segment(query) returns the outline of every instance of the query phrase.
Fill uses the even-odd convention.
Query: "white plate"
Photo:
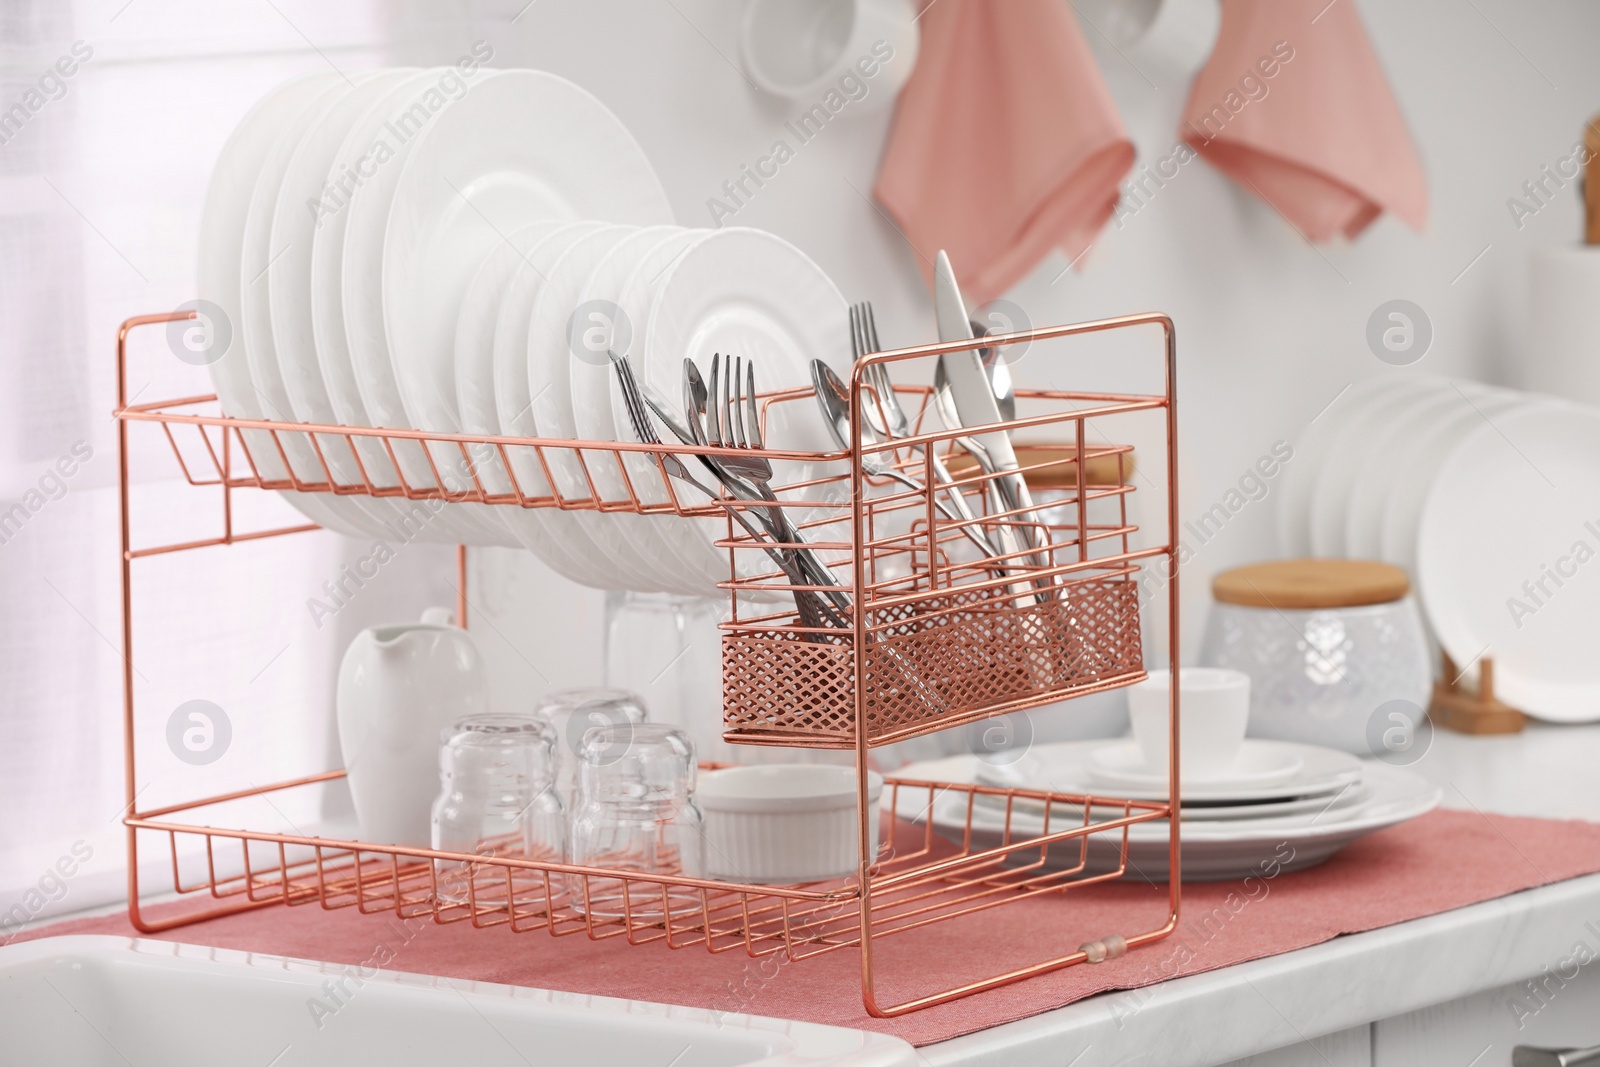
[[[530,247],[519,261],[502,294],[495,328],[492,365],[497,433],[507,436],[530,438],[539,436],[533,413],[527,370],[527,338],[534,304],[557,259],[573,243],[595,233],[610,230],[620,238],[629,228],[591,221],[564,224]],[[593,565],[590,553],[567,543],[553,522],[548,507],[527,508],[499,507],[500,517],[513,534],[551,568],[576,583],[602,588],[624,588],[615,571]],[[517,487],[527,497],[549,497],[552,491],[539,456],[526,447],[509,449],[510,473]]]
[[[1330,810],[1326,816],[1311,811],[1281,818],[1247,819],[1201,824],[1184,821],[1181,834],[1184,881],[1215,881],[1261,874],[1264,864],[1276,864],[1282,874],[1320,864],[1356,839],[1423,815],[1437,806],[1443,790],[1407,769],[1364,760],[1359,767],[1369,790],[1366,799]],[[1169,877],[1168,827],[1163,820],[1128,827],[1128,877],[1158,882]],[[910,765],[896,772],[895,777],[959,783],[974,781],[982,762],[978,757],[967,755]],[[935,829],[955,838],[966,826],[966,797],[945,791],[936,797],[931,810]],[[1087,874],[1113,869],[1119,858],[1121,830],[1089,836]],[[975,850],[1002,844],[1003,818],[984,809],[975,809],[971,845]],[[902,787],[897,807],[899,816],[919,821],[928,816],[928,792]],[[1046,867],[1077,866],[1080,847],[1070,842],[1051,848]],[[1014,812],[1011,822],[1013,834],[1041,831],[1043,823]]]
[[[382,250],[383,316],[394,384],[404,419],[415,429],[458,430],[453,349],[461,297],[485,255],[509,234],[530,223],[551,219],[585,219],[642,225],[672,222],[671,208],[650,163],[625,126],[595,97],[567,80],[540,70],[486,71],[457,102],[444,110],[418,134],[395,189]],[[459,461],[459,450],[435,449],[441,472]],[[473,516],[486,525],[502,525],[480,510]],[[470,475],[455,478],[453,488],[471,488]]]
[[[519,229],[494,248],[484,259],[462,298],[454,342],[455,380],[459,422],[464,433],[498,436],[500,429],[495,397],[494,368],[496,327],[507,289],[528,253],[549,235],[572,224],[564,221],[548,220]],[[478,473],[490,493],[507,494],[512,486],[499,455],[492,450],[482,457]]]
[[[342,265],[350,202],[356,188],[370,179],[377,167],[394,160],[387,126],[402,100],[409,100],[437,75],[428,71],[407,71],[354,119],[327,169],[325,199],[332,209],[322,213],[314,228],[310,254],[310,317],[319,370],[331,407],[338,423],[355,426],[370,426],[355,376],[344,322]],[[380,441],[356,436],[354,446],[366,473],[376,487],[388,489],[398,485],[397,474]]]
[[[324,379],[312,317],[312,259],[317,231],[335,216],[341,195],[330,184],[330,173],[355,122],[375,102],[415,72],[405,68],[357,76],[357,85],[347,86],[299,134],[283,176],[272,218],[268,248],[271,259],[264,275],[278,375],[294,421],[328,424],[340,422]],[[362,481],[362,468],[349,443],[342,437],[323,436],[316,439],[322,455],[339,483],[357,484]],[[393,500],[355,495],[332,498],[336,506],[355,509],[366,516],[368,529],[401,515]]]
[[[1440,468],[1423,509],[1418,539],[1419,583],[1423,603],[1442,645],[1459,665],[1472,664],[1483,655],[1493,656],[1496,694],[1509,704],[1541,718],[1565,722],[1600,720],[1600,657],[1594,653],[1600,621],[1600,409],[1549,401],[1527,404],[1482,425],[1458,444]]]
[[[1395,423],[1407,421],[1412,409],[1425,397],[1448,387],[1441,378],[1390,380],[1385,390],[1377,395],[1366,395],[1359,405],[1354,404],[1344,409],[1342,422],[1329,447],[1326,459],[1317,476],[1308,508],[1309,554],[1315,557],[1345,557],[1344,519],[1350,497],[1356,485],[1357,468],[1363,444]]]
[[[1488,394],[1460,404],[1458,409],[1429,426],[1420,427],[1402,443],[1403,453],[1396,456],[1397,472],[1384,499],[1378,558],[1401,567],[1415,580],[1417,573],[1417,540],[1423,507],[1441,464],[1465,436],[1484,425],[1485,418],[1493,420],[1528,401],[1525,395],[1503,390],[1492,390]]]
[[[1271,785],[1234,786],[1227,783],[1184,783],[1182,801],[1239,802],[1330,794],[1361,780],[1361,763],[1353,756],[1336,750],[1292,742],[1246,739],[1250,747],[1270,746],[1298,755],[1302,767],[1287,780]],[[977,772],[982,783],[1003,787],[1046,790],[1062,793],[1108,795],[1097,787],[1088,761],[1093,753],[1104,747],[1105,741],[1077,741],[1036,745],[1014,763],[1001,766],[983,765]],[[1118,785],[1114,796],[1132,799],[1166,799],[1167,791],[1164,780],[1154,785]]]
[[[670,403],[681,403],[683,358],[692,358],[707,376],[713,353],[736,354],[754,362],[758,393],[811,388],[810,361],[819,358],[847,378],[851,368],[846,303],[831,279],[799,249],[768,232],[729,227],[710,234],[676,259],[658,286],[635,375]],[[837,449],[814,399],[803,398],[769,407],[764,441],[768,448],[825,452]],[[704,518],[701,538],[687,542],[699,555],[701,575],[713,583],[727,578],[728,555],[713,543],[727,534],[725,521]],[[774,462],[774,487],[835,473],[815,463]],[[772,570],[771,565],[759,552],[748,550],[737,553],[748,574]],[[626,413],[619,389],[613,388],[613,418],[626,425]],[[791,514],[798,526],[805,515]]]
[[[243,328],[241,263],[246,223],[257,179],[281,132],[323,92],[344,81],[335,73],[307,75],[282,84],[258,101],[240,122],[221,151],[213,170],[202,215],[197,270],[197,292],[200,299],[216,306],[226,318],[225,326],[231,339],[228,347],[207,366],[223,412],[236,418],[259,419],[267,417],[254,391]],[[244,435],[260,476],[272,481],[289,475],[269,435],[255,430]],[[287,492],[282,496],[314,521],[342,532],[353,532],[319,495]]]
[[[394,193],[405,159],[417,139],[419,124],[433,123],[450,102],[438,89],[448,67],[422,70],[395,87],[357,120],[341,149],[331,177],[349,184],[348,203],[319,229],[313,247],[313,317],[326,384],[342,424],[407,429],[402,408],[395,396],[382,317],[381,281],[383,237]],[[357,449],[375,484],[387,489],[401,485],[400,473],[413,490],[436,485],[423,448],[411,442],[392,441],[398,471],[383,440],[357,438]],[[459,506],[420,501],[407,506],[418,517],[413,536],[426,540],[472,543],[485,541],[484,526]],[[503,535],[495,543],[510,543]]]
[[[261,165],[246,222],[241,254],[240,331],[243,337],[256,401],[265,418],[286,423],[296,420],[278,365],[268,292],[268,275],[276,252],[271,245],[272,224],[284,175],[305,128],[318,120],[328,107],[352,88],[344,81],[335,81],[289,122]],[[308,435],[280,433],[276,442],[295,477],[305,484],[325,483],[328,477]],[[339,531],[351,535],[372,534],[381,530],[380,517],[366,513],[357,501],[318,493],[315,508],[327,512]]]
[[[1371,792],[1364,784],[1357,784],[1334,793],[1308,797],[1271,800],[1244,804],[1184,803],[1182,807],[1182,820],[1185,826],[1219,820],[1261,819],[1330,811],[1364,802]],[[1044,809],[1043,802],[1020,797],[1011,799],[1013,811],[1042,816]],[[1052,823],[1063,817],[1082,819],[1082,805],[1057,803],[1052,805]],[[977,794],[977,806],[1004,813],[1007,798],[990,794]],[[1120,810],[1115,806],[1097,806],[1096,812]]]
[[[571,402],[571,364],[577,360],[572,352],[569,326],[584,300],[583,287],[594,267],[618,246],[641,231],[620,225],[579,237],[556,258],[534,300],[524,354],[532,407],[531,417],[540,437],[570,439],[578,437]],[[584,554],[593,566],[614,574],[623,587],[644,592],[661,592],[667,587],[656,578],[656,569],[626,535],[611,513],[586,510],[551,510],[545,517],[571,551]],[[548,450],[545,456],[555,485],[563,499],[574,502],[595,496],[586,466],[572,450]],[[603,454],[587,456],[587,466],[596,470],[607,462]]]
[[[671,267],[691,247],[707,236],[709,231],[697,230],[664,244],[645,256],[624,282],[617,303],[621,313],[628,317],[633,332],[629,354],[632,364],[642,364],[644,344],[643,336],[657,292]],[[701,521],[676,516],[652,515],[655,530],[668,543],[677,576],[686,594],[706,597],[720,595],[714,583],[727,577],[726,560],[714,574],[706,571],[703,545],[707,534]],[[667,483],[658,467],[642,453],[630,452],[622,456],[631,485],[644,503],[669,504],[675,491],[680,502],[696,502],[694,490],[680,483]],[[616,410],[612,404],[621,402],[614,374],[579,376],[588,380],[581,387],[595,420],[605,419],[613,425],[617,440],[636,441],[625,411]],[[667,400],[681,406],[681,388]],[[665,439],[672,436],[664,427],[657,430]],[[603,395],[603,403],[592,395],[596,391]]]
[[[1212,774],[1183,773],[1183,783],[1186,789],[1202,784],[1217,790],[1274,786],[1289,781],[1303,769],[1304,763],[1300,753],[1291,748],[1255,739],[1247,739],[1230,766]],[[1089,777],[1101,785],[1114,788],[1127,787],[1165,791],[1167,776],[1165,770],[1151,771],[1138,745],[1130,740],[1106,744],[1089,752],[1086,767]]]
[[[1343,460],[1355,469],[1343,515],[1344,527],[1342,541],[1345,556],[1354,559],[1377,559],[1381,550],[1383,510],[1391,483],[1402,475],[1400,454],[1408,442],[1460,408],[1470,408],[1468,401],[1451,386],[1427,393],[1396,417],[1390,419],[1356,444]],[[1462,383],[1461,387],[1475,397],[1484,390]]]
[[[435,68],[404,84],[379,103],[382,119],[371,132],[376,153],[380,144],[392,152],[350,196],[340,276],[347,343],[367,426],[412,430],[396,382],[385,323],[382,279],[387,251],[385,237],[395,193],[410,156],[426,132],[436,126],[465,97],[453,98],[440,91],[439,82],[451,68]],[[502,528],[487,514],[486,506],[450,503],[430,512],[433,516],[428,528],[466,543],[508,543]],[[457,468],[446,458],[436,475],[425,448],[413,441],[390,441],[403,483],[413,489],[458,488],[460,483],[445,476]],[[495,72],[481,72],[478,78],[491,78]]]
[[[667,227],[644,229],[621,242],[594,268],[584,285],[583,304],[603,313],[608,304],[611,309],[610,343],[624,353],[636,352],[640,345],[639,332],[647,320],[655,282],[682,251],[703,237],[707,231]],[[714,595],[716,591],[691,578],[693,555],[678,547],[679,529],[686,525],[678,517],[661,514],[642,516],[618,512],[612,516],[649,560],[662,587],[674,593],[693,596]],[[617,428],[611,406],[611,378],[615,373],[607,360],[575,358],[570,363],[572,413],[577,437],[586,440],[632,441],[632,427]],[[615,455],[594,459],[590,465],[600,497],[607,501],[629,501],[629,487],[642,503],[663,503],[668,500],[655,465],[634,452],[621,455],[627,474],[617,468]]]
[[[246,227],[242,258],[242,314],[250,366],[258,400],[273,417],[287,421],[337,422],[328,404],[308,315],[291,315],[292,308],[309,311],[309,260],[315,220],[307,205],[319,199],[327,179],[327,154],[335,150],[353,120],[382,90],[384,75],[354,74],[354,84],[336,83],[286,129],[262,166]],[[324,482],[330,473],[343,484],[360,481],[360,469],[349,445],[340,437],[320,437],[314,445],[310,435],[283,435],[281,443],[296,475],[306,482]],[[396,517],[394,502],[362,495],[329,495],[319,498],[348,524],[371,536],[388,536],[387,521]],[[321,405],[306,404],[306,391],[323,393]],[[288,382],[292,374],[302,397],[299,404]],[[298,302],[283,299],[288,293],[299,293]],[[307,139],[314,131],[317,135],[307,152]]]
[[[1392,387],[1392,381],[1384,376],[1377,376],[1349,386],[1316,415],[1299,440],[1293,442],[1294,454],[1291,462],[1284,465],[1278,508],[1278,537],[1280,552],[1287,557],[1303,557],[1310,554],[1310,512],[1317,480],[1329,456],[1332,443],[1349,418],[1354,417],[1371,398]]]

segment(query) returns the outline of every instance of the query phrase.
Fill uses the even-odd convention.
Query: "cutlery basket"
[[[1143,676],[1136,583],[1125,575],[1077,580],[1045,603],[1018,609],[1004,592],[957,589],[881,612],[886,621],[859,647],[848,634],[835,643],[809,641],[796,629],[755,624],[737,628],[723,639],[724,703],[728,741],[849,748],[855,745],[854,714],[859,670],[868,745],[890,742],[997,714],[1123,684]],[[904,680],[908,664],[944,706],[931,708],[919,687]]]
[[[1015,390],[1016,404],[1028,413],[983,430],[942,428],[932,387],[895,385],[893,401],[876,393],[868,367],[892,366],[901,380],[927,380],[939,355],[992,343],[1003,353],[1010,340],[1001,338],[874,354],[858,360],[850,387],[851,425],[887,424],[881,406],[893,403],[909,415],[910,436],[855,442],[833,462],[809,465],[810,480],[776,488],[774,503],[722,502],[728,509],[783,509],[850,596],[849,627],[806,626],[795,611],[780,610],[798,593],[823,586],[796,586],[742,526],[729,522],[731,617],[723,626],[723,703],[728,742],[810,747],[875,746],[1137,681],[1144,677],[1140,615],[1141,564],[1166,553],[1166,546],[1135,549],[1128,502],[1134,488],[1131,449],[1098,442],[1098,432],[1135,412],[1170,408],[1170,396]],[[1069,443],[1026,453],[1019,469],[1028,481],[1055,487],[1037,506],[1005,509],[992,485],[1008,473],[968,463],[961,439],[997,430]],[[810,393],[769,398],[763,419],[779,404],[815,403]],[[998,546],[1002,527],[1015,534],[1009,552]],[[973,472],[941,479],[940,467]],[[1106,329],[1139,324],[1132,318],[1103,325]],[[958,493],[966,511],[949,504]]]
[[[434,511],[448,503],[698,517],[725,531],[731,613],[722,633],[727,739],[746,744],[853,749],[861,827],[874,816],[867,798],[871,748],[1142,679],[1141,591],[1158,565],[1167,655],[1178,658],[1172,324],[1162,315],[1144,315],[877,354],[858,360],[849,390],[853,426],[878,398],[862,379],[863,367],[891,363],[904,381],[928,380],[931,361],[946,352],[1145,327],[1164,337],[1164,390],[1146,395],[1018,390],[1019,417],[985,431],[1032,433],[1071,443],[1024,468],[1050,471],[1057,493],[1033,509],[989,506],[991,473],[962,473],[947,491],[934,490],[937,457],[958,458],[966,433],[938,428],[929,386],[896,386],[911,435],[825,454],[766,451],[776,469],[802,462],[808,477],[775,482],[769,507],[786,509],[850,603],[846,627],[803,626],[793,605],[796,588],[730,514],[748,502],[684,498],[648,453],[725,452],[671,445],[494,437],[227,418],[209,395],[130,403],[127,340],[133,330],[195,317],[181,312],[128,319],[119,332],[117,373],[126,805],[131,924],[148,934],[268,905],[314,906],[504,931],[791,960],[849,948],[859,953],[862,1001],[871,1015],[895,1016],[1082,962],[1099,963],[1175,930],[1181,896],[1176,755],[1169,797],[1158,802],[885,776],[878,850],[862,832],[857,873],[831,882],[776,886],[568,864],[509,851],[485,855],[365,842],[329,826],[308,833],[281,814],[284,797],[319,798],[341,769],[141,809],[138,748],[164,710],[136,707],[134,568],[146,558],[226,546],[231,556],[267,539],[319,529],[313,522],[243,530],[234,494],[262,489],[408,499]],[[1124,930],[1076,929],[1065,901],[1012,943],[1022,958],[1001,957],[984,923],[990,911],[1126,876],[1130,826],[1155,820],[1167,826],[1172,879],[1129,906]],[[185,481],[220,498],[220,531],[172,543],[137,544],[130,517],[132,436],[166,441]],[[1134,477],[1130,446],[1097,443],[1100,425],[1143,410],[1165,430],[1165,527],[1156,544],[1135,548],[1127,504]],[[904,966],[911,980],[887,980],[881,938],[932,937],[969,971]],[[542,468],[560,451],[589,473],[586,495],[517,482],[515,471]],[[398,472],[397,448],[425,457],[433,482],[374,479],[361,459],[379,449]],[[468,624],[468,548],[457,547],[457,619]],[[760,396],[763,420],[779,405],[815,403],[809,389]],[[440,869],[470,868],[466,896],[440,892]],[[1005,528],[1028,531],[1015,552],[979,549]],[[201,904],[153,914],[145,898],[170,893]],[[285,440],[318,457],[320,471],[295,470]],[[959,492],[972,518],[955,520],[940,511]],[[509,486],[479,477],[485,460],[496,459]],[[602,500],[600,468],[626,495]],[[460,474],[440,477],[440,458],[460,455]],[[159,866],[170,867],[170,886],[145,887]],[[1172,753],[1177,753],[1177,689],[1172,691]],[[597,898],[617,904],[604,910],[579,906]],[[889,464],[913,485],[884,476]],[[153,867],[150,845],[168,855]],[[352,463],[327,462],[341,448]]]

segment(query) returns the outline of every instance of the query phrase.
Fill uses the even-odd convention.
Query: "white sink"
[[[914,1067],[917,1054],[902,1040],[856,1030],[609,998],[375,970],[363,978],[357,968],[144,939],[75,935],[0,947],[0,1065],[57,1065],[134,1067],[356,1065],[599,1067],[730,1067],[734,1065],[876,1067]]]

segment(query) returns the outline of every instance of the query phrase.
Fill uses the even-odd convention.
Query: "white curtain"
[[[291,75],[332,63],[359,68],[386,61],[378,46],[393,34],[368,5],[233,5],[5,0],[0,5],[0,568],[0,943],[44,917],[117,899],[125,891],[121,709],[123,652],[119,600],[113,346],[118,322],[133,314],[170,310],[193,296],[198,217],[212,162],[240,115],[268,88]],[[319,532],[136,561],[135,646],[140,809],[304,775],[339,765],[330,716],[334,672],[351,633],[375,621],[412,616],[428,602],[451,602],[454,567],[447,548],[411,545],[333,619],[315,620],[305,602],[369,547]],[[222,529],[219,494],[185,484],[163,437],[147,427],[134,435],[134,542],[149,545],[214,535]],[[204,373],[175,359],[158,327],[135,339],[128,391],[140,401],[211,392]],[[219,759],[201,766],[182,760],[168,740],[168,721],[179,706],[198,699],[220,708],[232,737]],[[218,820],[267,828],[305,826],[325,815],[325,797],[305,790],[233,808]],[[246,490],[234,495],[240,529],[302,520],[274,497]],[[166,886],[164,841],[149,836],[150,887]],[[315,18],[314,46],[299,32]]]

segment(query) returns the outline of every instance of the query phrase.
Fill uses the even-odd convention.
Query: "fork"
[[[805,540],[794,526],[771,488],[773,469],[768,458],[748,450],[763,448],[754,380],[754,364],[739,357],[713,354],[709,387],[710,399],[706,406],[706,432],[708,444],[733,451],[708,458],[711,463],[755,490],[761,498],[773,503],[773,507],[765,509],[776,536],[790,545],[803,544]],[[838,587],[837,578],[811,549],[798,549],[797,556],[812,585]],[[838,610],[847,614],[850,610],[849,600],[842,592],[831,591],[824,594]]]
[[[890,379],[890,368],[884,363],[871,363],[865,372],[867,386],[871,386],[878,403],[864,406],[868,416],[890,437],[910,437],[910,422]],[[963,521],[962,531],[970,531],[967,539],[973,539],[978,519],[959,486],[951,485],[950,471],[939,456],[939,449],[915,444],[914,448],[930,458],[934,481],[939,483],[947,500]],[[850,305],[850,346],[856,359],[883,350],[878,341],[878,325],[872,313],[872,301],[863,301]],[[985,539],[975,543],[992,556],[999,551]]]
[[[746,364],[742,357],[729,357],[726,367],[731,367],[723,381],[722,403],[719,412],[716,404],[709,405],[713,414],[708,420],[707,433],[716,435],[722,447],[737,450],[759,449],[763,447],[759,426],[759,410],[755,387],[753,362]],[[950,710],[948,703],[921,675],[917,669],[891,641],[878,640],[874,645],[897,669],[904,680],[930,706],[944,714]],[[752,484],[769,497],[772,468],[765,456],[747,454],[733,456],[733,466],[746,473]],[[815,559],[815,553],[807,551],[801,555],[812,560],[820,573],[813,576],[813,584],[836,585],[831,571]],[[710,389],[715,396],[718,384],[718,361],[714,355]],[[844,601],[844,611],[849,612],[849,600]],[[778,519],[787,525],[787,519],[780,515]]]
[[[711,402],[708,406],[707,432],[709,444],[732,449],[762,448],[762,443],[755,404],[753,361],[747,365],[741,356],[728,356],[725,365],[720,354],[713,354],[709,385]],[[726,466],[735,474],[748,480],[766,497],[774,499],[770,487],[773,472],[770,462],[760,455],[734,455],[725,456]],[[743,400],[747,395],[752,409],[747,428]],[[744,379],[748,375],[748,392]]]
[[[654,446],[662,443],[646,411],[646,405],[681,438],[685,437],[655,402],[643,393],[634,376],[627,357],[609,353],[616,369],[631,427],[641,443]],[[796,586],[810,584],[795,558],[795,553],[772,544],[775,533],[760,530],[741,509],[729,508],[728,512],[764,549]],[[846,623],[816,593],[798,588],[793,594],[802,626],[815,629],[845,627]],[[677,454],[663,451],[649,453],[668,475],[693,486],[712,499],[718,498],[718,493],[698,479]],[[811,634],[808,638],[826,641],[825,635]]]

